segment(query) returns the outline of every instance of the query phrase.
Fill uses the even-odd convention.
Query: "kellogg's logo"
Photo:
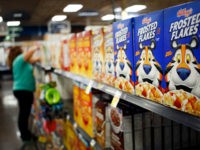
[[[193,9],[191,8],[187,10],[185,7],[184,9],[180,9],[177,13],[177,17],[179,17],[183,16],[187,17],[191,15],[193,11]]]
[[[120,23],[121,24],[118,24],[117,28],[120,29],[124,28],[124,24]]]
[[[150,16],[150,18],[146,17],[142,20],[142,24],[148,24],[152,21],[151,18]]]

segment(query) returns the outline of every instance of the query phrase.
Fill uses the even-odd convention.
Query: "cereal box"
[[[76,124],[80,124],[81,120],[81,113],[79,108],[81,107],[80,98],[80,83],[78,82],[74,82],[73,91],[73,106],[74,110],[73,108],[74,114],[73,112],[74,118],[74,120],[78,123]]]
[[[69,34],[67,38],[69,50],[69,56],[70,68],[70,72],[75,73],[77,73],[78,64],[77,61],[77,56],[76,41],[76,34],[70,34],[70,36]]]
[[[90,137],[94,137],[94,126],[93,121],[94,123],[93,116],[93,112],[92,97],[92,93],[86,94],[85,90],[87,86],[88,85],[86,85],[82,83],[81,85],[80,94],[80,107],[78,107],[78,108],[80,112],[81,118],[81,123],[80,121],[79,125]]]
[[[131,114],[127,113],[126,114],[126,110],[123,110],[119,108],[112,107],[110,106],[108,110],[108,114],[111,125],[111,149],[114,150],[131,150],[133,149],[133,145],[132,124],[132,118]]]
[[[61,55],[59,60],[60,62],[61,69],[66,70],[64,71],[69,71],[69,66],[70,68],[69,64],[70,66],[69,59],[69,49],[68,45],[67,36],[64,36],[61,40],[60,46],[61,50],[60,51],[60,55]]]
[[[114,23],[113,26],[114,45],[115,57],[115,72],[116,78],[115,83],[115,87],[132,94],[134,93],[134,85],[133,81],[134,77],[133,70],[134,61],[133,63],[134,58],[133,49],[133,20],[131,19],[126,19],[128,20],[119,21]]]
[[[114,86],[115,77],[115,73],[114,56],[114,47],[113,40],[112,25],[104,27],[104,46],[105,62],[104,61],[105,68],[105,77],[103,82],[110,85]]]
[[[93,79],[97,80],[98,81],[102,81],[102,80],[104,76],[104,50],[103,43],[104,45],[103,36],[103,29],[101,28],[97,29],[92,31],[93,36],[92,39],[92,55],[93,71]]]
[[[74,130],[72,123],[70,121],[66,121],[65,124],[65,139],[64,144],[67,149],[68,150],[78,150],[79,144],[79,140]]]
[[[96,140],[101,147],[103,149],[108,148],[110,145],[110,124],[108,120],[108,116],[107,111],[108,113],[107,109],[108,103],[100,99],[99,100],[95,105],[95,124],[96,136]]]
[[[84,61],[84,57],[83,42],[83,36],[81,31],[80,33],[75,34],[77,35],[77,57],[76,62],[77,60],[78,66],[77,73],[81,75],[85,74],[84,73],[84,66],[83,68]]]
[[[200,38],[200,4],[199,0],[194,2],[188,3],[174,7],[169,8],[164,11],[164,32],[165,42],[164,46],[165,52],[165,74],[166,88],[166,92],[164,96],[164,104],[183,111],[196,115],[200,116],[200,71],[200,48],[199,44]]]
[[[162,103],[163,94],[162,91],[162,86],[164,62],[163,63],[164,58],[163,41],[163,29],[164,31],[163,24],[163,11],[158,11],[156,12],[155,12],[140,16],[135,18],[134,21],[134,32],[135,48],[134,52],[135,56],[134,62],[135,60],[135,87],[136,95],[144,97],[160,103]]]
[[[92,78],[92,53],[91,46],[92,42],[91,44],[92,36],[92,31],[85,31],[81,34],[83,34],[83,49],[84,53],[83,62],[83,75],[89,78]]]

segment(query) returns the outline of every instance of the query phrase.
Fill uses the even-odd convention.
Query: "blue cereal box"
[[[164,101],[163,99],[164,104],[179,110],[195,115],[200,116],[200,63],[200,47],[199,43],[200,39],[200,2],[196,2],[188,3],[174,7],[169,8],[164,11],[164,16],[165,42],[164,46],[165,52],[165,71],[166,91],[164,97]]]
[[[134,19],[134,33],[135,47],[134,51],[135,57],[134,62],[135,60],[135,87],[136,95],[150,99],[157,102],[162,103],[163,94],[162,92],[163,76],[164,60],[163,62],[164,57],[163,42],[163,29],[164,31],[163,24],[163,11],[159,11],[155,12],[140,16]]]
[[[113,38],[112,25],[108,25],[110,26],[105,26],[104,29],[104,48],[105,60],[104,65],[105,63],[105,76],[104,83],[108,84],[112,86],[114,86],[115,77],[115,73],[114,56],[114,49]]]
[[[134,77],[133,70],[133,56],[134,58],[133,51],[133,19],[128,19],[123,21],[115,22],[113,25],[113,31],[115,58],[115,72],[116,78],[115,83],[115,87],[132,94],[134,93],[134,85],[133,81]]]

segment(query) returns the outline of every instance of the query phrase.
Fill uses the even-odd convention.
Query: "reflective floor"
[[[12,93],[12,82],[10,81],[4,80],[0,80],[1,84],[0,82],[0,150],[18,150],[22,144],[20,139],[19,134],[17,127],[17,118],[18,110],[17,101],[14,97]]]

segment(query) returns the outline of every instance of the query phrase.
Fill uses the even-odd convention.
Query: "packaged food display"
[[[83,65],[84,70],[83,74],[85,77],[92,78],[92,50],[91,46],[92,42],[91,44],[92,40],[91,42],[92,38],[92,31],[88,30],[90,31],[86,31],[82,32],[83,36],[83,50],[84,52],[83,61],[84,62]]]
[[[200,89],[199,91],[200,83],[200,48],[199,44],[200,38],[200,11],[199,7],[200,3],[198,0],[194,2],[188,3],[181,5],[169,8],[164,10],[164,31],[165,43],[164,47],[165,53],[165,71],[166,91],[163,103],[173,108],[187,112],[191,114],[200,116]]]
[[[102,81],[102,78],[103,80],[105,74],[104,63],[104,48],[103,33],[103,29],[101,28],[97,29],[92,31],[93,38],[92,36],[92,59],[93,67],[92,65],[93,69],[93,79],[97,80],[98,81]]]
[[[103,81],[104,83],[114,86],[115,76],[115,72],[114,55],[114,50],[113,37],[112,26],[110,25],[105,27],[104,28],[104,45],[105,61],[104,63],[105,67],[105,77]]]
[[[162,94],[163,80],[164,59],[163,40],[163,36],[164,32],[163,21],[164,17],[163,16],[163,11],[159,11],[155,12],[144,15],[134,18],[134,40],[135,52],[134,50],[135,57],[134,62],[135,60],[135,87],[136,95],[150,99],[157,102],[162,103],[163,93]]]
[[[129,150],[133,149],[132,132],[132,118],[131,114],[126,114],[125,111],[127,110],[123,110],[119,108],[111,107],[111,105],[108,109],[108,115],[111,125],[111,149],[116,150],[120,150],[124,149],[125,150]]]
[[[133,21],[132,19],[128,19],[126,20],[120,21],[113,23],[113,31],[114,41],[115,61],[115,72],[116,78],[115,83],[115,87],[132,94],[134,93],[134,76],[133,69],[134,63],[133,44]]]

